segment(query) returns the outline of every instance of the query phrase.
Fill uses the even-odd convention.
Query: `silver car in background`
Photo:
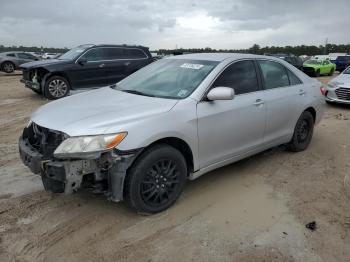
[[[29,53],[14,51],[12,52],[6,52],[0,53],[0,67],[1,71],[3,71],[7,73],[13,73],[17,68],[18,70],[20,65],[25,63],[40,60],[37,57]]]
[[[294,152],[305,150],[311,141],[314,126],[322,117],[325,102],[321,92],[323,87],[321,83],[308,77],[302,72],[286,62],[272,57],[243,54],[213,53],[176,56],[163,59],[146,66],[115,85],[69,97],[46,104],[35,112],[19,140],[19,149],[22,161],[35,173],[41,174],[45,189],[53,192],[70,193],[84,187],[103,193],[112,201],[125,200],[130,207],[141,213],[154,213],[162,211],[171,206],[180,195],[188,179],[192,180],[212,170],[234,162],[278,145],[287,144],[289,149]]]
[[[326,100],[329,103],[335,103],[350,104],[350,67],[348,67],[339,75],[331,80],[327,85],[327,89],[325,94]]]

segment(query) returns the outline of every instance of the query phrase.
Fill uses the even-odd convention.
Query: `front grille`
[[[23,134],[23,139],[27,140],[29,144],[41,154],[42,154],[44,159],[48,159],[52,158],[55,150],[59,145],[65,138],[65,134],[61,132],[42,127],[32,122],[28,127],[24,129]]]
[[[308,67],[303,67],[303,70],[306,74],[310,74],[314,73],[314,68]]]
[[[335,92],[338,98],[342,100],[346,100],[350,101],[350,88],[339,88],[335,90]]]

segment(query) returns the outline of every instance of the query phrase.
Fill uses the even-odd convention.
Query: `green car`
[[[303,67],[303,71],[307,74],[311,76],[315,76],[317,77],[321,75],[329,75],[329,76],[333,75],[334,72],[336,68],[336,65],[332,63],[328,60],[320,60],[312,59],[304,62]]]

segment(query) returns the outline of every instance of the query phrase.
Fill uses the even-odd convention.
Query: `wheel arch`
[[[188,169],[188,175],[192,172],[194,171],[194,160],[193,153],[190,146],[182,139],[175,137],[167,137],[156,140],[143,149],[149,148],[155,145],[162,144],[166,144],[175,148],[181,152],[181,153],[184,157],[185,158]]]
[[[316,114],[317,114],[315,109],[313,107],[309,107],[305,109],[304,112],[310,112],[312,114],[314,122],[316,122]]]
[[[49,79],[54,76],[59,76],[65,78],[68,82],[71,88],[71,82],[69,78],[66,73],[65,73],[61,71],[54,71],[52,72],[44,68],[41,69],[45,70],[49,72],[45,75],[43,86],[45,85],[48,80]]]

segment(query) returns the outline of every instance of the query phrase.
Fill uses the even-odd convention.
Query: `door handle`
[[[299,91],[299,95],[301,95],[301,96],[306,94],[306,91],[305,91],[301,89]]]
[[[105,67],[105,64],[100,64],[99,67],[101,68]]]
[[[264,104],[265,102],[261,99],[255,99],[257,100],[253,103],[255,106],[259,106]]]

